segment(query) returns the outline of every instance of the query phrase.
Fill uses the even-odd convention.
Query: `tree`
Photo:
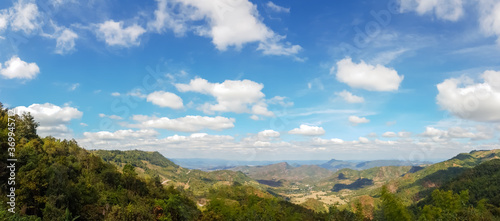
[[[381,203],[381,215],[380,219],[391,221],[393,220],[404,221],[408,221],[412,219],[412,218],[406,207],[401,203],[401,201],[388,191],[387,187],[383,185],[382,189],[381,194],[382,205]]]

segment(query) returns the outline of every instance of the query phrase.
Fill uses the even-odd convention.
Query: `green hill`
[[[244,174],[240,172],[225,170],[207,172],[199,170],[192,170],[180,167],[157,152],[148,152],[136,150],[125,151],[113,150],[94,150],[93,153],[99,156],[105,161],[117,166],[119,168],[123,168],[124,165],[129,164],[135,167],[139,176],[148,179],[158,176],[162,185],[172,185],[180,187],[193,193],[196,198],[200,198],[205,197],[209,189],[215,185],[231,185],[235,182],[260,188],[258,183]]]
[[[329,176],[333,174],[333,172],[315,165],[303,165],[298,167],[294,167],[285,162],[281,163],[263,166],[245,166],[232,168],[231,170],[236,171],[240,171],[252,178],[258,180],[272,180],[277,181],[281,180],[293,182],[299,182],[310,183]]]

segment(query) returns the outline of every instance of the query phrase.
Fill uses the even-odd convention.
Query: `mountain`
[[[307,165],[317,165],[325,163],[325,160],[297,160],[275,161],[240,161],[232,160],[214,159],[192,158],[173,158],[172,161],[177,164],[185,168],[193,169],[197,169],[205,171],[211,171],[215,170],[228,169],[240,166],[262,166],[274,164],[282,162],[286,162],[294,166]]]
[[[423,196],[442,186],[449,181],[455,178],[468,169],[473,168],[484,162],[500,158],[500,149],[496,149],[494,150],[488,150],[472,151],[469,153],[461,153],[451,159],[438,163],[430,165],[414,173],[408,174],[398,179],[391,181],[387,185],[397,190],[397,194],[404,198],[409,205],[412,202],[417,202],[421,200]]]
[[[319,166],[330,170],[335,171],[346,168],[358,170],[362,170],[369,169],[374,167],[391,166],[414,166],[426,164],[433,164],[430,162],[406,161],[394,160],[377,160],[357,162],[345,161],[333,159],[323,164],[320,164]]]
[[[304,165],[296,167],[291,166],[286,162],[279,163],[265,166],[242,166],[229,169],[235,171],[240,171],[252,178],[258,180],[275,180],[273,181],[283,180],[295,182],[300,181],[306,182],[310,182],[319,179],[330,176],[333,172],[315,165]]]
[[[105,161],[117,166],[118,168],[122,168],[127,164],[134,166],[137,172],[140,177],[149,178],[159,176],[161,183],[165,185],[173,185],[191,191],[197,197],[204,196],[209,189],[215,185],[231,185],[235,182],[259,188],[259,183],[240,172],[227,170],[221,170],[209,172],[198,170],[194,170],[184,168],[177,165],[157,152],[148,152],[136,150],[123,151],[115,150],[94,150],[93,153],[101,157]]]

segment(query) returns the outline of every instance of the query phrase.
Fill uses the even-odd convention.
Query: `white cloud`
[[[316,137],[312,139],[312,142],[316,144],[326,145],[329,144],[343,144],[344,142],[344,140],[337,138],[328,139],[324,139],[317,137]]]
[[[81,122],[83,123],[80,123],[81,126],[86,127],[88,126],[88,124]]]
[[[367,138],[363,137],[359,137],[358,140],[360,143],[366,144],[370,142],[371,141]]]
[[[482,83],[474,83],[471,79],[466,77],[458,78],[450,78],[439,84],[437,86],[439,92],[436,98],[439,106],[444,109],[461,118],[477,121],[489,122],[500,121],[500,94],[500,72],[494,71],[485,71],[480,77],[485,81]]]
[[[500,2],[492,0],[480,0],[479,3],[480,18],[479,19],[481,29],[486,35],[490,36],[495,35],[498,37],[497,42],[500,46]]]
[[[426,129],[421,135],[421,136],[433,138],[434,141],[442,141],[447,140],[453,138],[461,139],[462,138],[469,138],[472,140],[486,140],[494,138],[493,130],[489,130],[481,127],[476,128],[474,133],[471,129],[454,126],[456,127],[451,127],[447,130],[443,130],[432,127],[426,127]]]
[[[121,46],[125,47],[138,46],[140,43],[139,37],[147,31],[140,26],[136,24],[131,25],[125,28],[123,26],[123,21],[116,22],[112,20],[109,20],[105,22],[97,25],[98,26],[97,33],[98,37],[104,39],[107,44],[111,46]]]
[[[270,142],[264,141],[256,141],[254,144],[255,147],[268,147],[272,145]]]
[[[161,33],[169,29],[173,30],[174,33],[179,36],[183,36],[187,30],[186,19],[182,17],[186,16],[188,15],[175,15],[172,11],[174,10],[169,7],[167,0],[156,0],[158,3],[158,8],[154,11],[155,19],[148,22],[148,29]]]
[[[411,132],[401,131],[397,133],[398,137],[406,138],[411,136],[412,134]]]
[[[195,157],[212,158],[219,158],[235,160],[258,160],[295,159],[326,159],[333,156],[344,159],[357,159],[361,156],[366,156],[362,160],[385,159],[389,157],[408,160],[432,160],[454,157],[449,153],[466,152],[475,149],[496,149],[500,147],[496,140],[490,143],[456,142],[445,140],[438,141],[424,137],[420,139],[402,139],[395,141],[386,141],[361,137],[355,140],[347,141],[338,138],[328,139],[323,139],[315,137],[301,141],[281,142],[273,142],[272,138],[264,139],[254,134],[239,140],[227,135],[211,135],[204,133],[195,133],[185,136],[175,135],[159,138],[157,132],[150,130],[123,130],[119,132],[102,131],[95,133],[86,133],[82,139],[78,139],[79,144],[88,149],[119,149],[123,150],[136,149],[151,151],[158,151],[167,157],[180,158],[191,158]]]
[[[323,135],[325,134],[325,130],[321,127],[314,126],[310,126],[302,124],[299,128],[295,128],[289,131],[288,133],[291,134],[295,134],[309,136],[318,136]]]
[[[161,107],[168,107],[174,109],[179,109],[183,108],[183,101],[180,97],[175,94],[169,92],[161,91],[156,91],[152,93],[150,93],[147,97],[147,101],[152,103]]]
[[[279,6],[274,3],[270,1],[265,5],[268,7],[268,8],[274,11],[279,13],[282,12],[286,13],[290,13],[290,8],[286,8],[281,6]]]
[[[197,132],[205,129],[216,130],[222,130],[226,129],[233,128],[235,120],[232,118],[228,118],[219,116],[215,117],[199,116],[187,116],[179,118],[172,119],[165,117],[161,117],[161,118],[153,116],[153,117],[141,115],[135,115],[131,118],[139,124],[132,124],[126,125],[130,127],[143,128],[151,128],[164,129],[173,131],[190,132]]]
[[[36,63],[28,63],[24,61],[22,61],[19,57],[15,56],[13,56],[10,60],[5,62],[4,65],[6,67],[2,67],[1,62],[0,65],[0,74],[9,79],[17,78],[24,79],[31,79],[35,78],[38,73],[40,72],[39,68]]]
[[[147,98],[147,95],[143,94],[141,89],[134,89],[128,92],[127,93],[126,95],[128,96],[132,96],[144,99]]]
[[[352,93],[345,90],[344,91],[335,93],[338,96],[344,99],[346,102],[351,103],[363,103],[365,101],[363,97],[357,96],[352,94]]]
[[[20,114],[26,112],[30,112],[36,121],[40,123],[40,127],[38,129],[40,136],[49,136],[49,135],[60,138],[68,138],[68,134],[72,131],[66,126],[69,125],[71,120],[78,119],[82,117],[83,113],[77,109],[69,106],[62,107],[49,103],[43,104],[33,104],[27,107],[21,106],[14,108],[15,111]]]
[[[187,92],[191,91],[210,95],[215,97],[217,101],[217,104],[211,104],[207,103],[202,106],[202,110],[207,113],[216,112],[250,113],[255,115],[268,116],[275,116],[272,112],[267,109],[267,105],[264,98],[266,96],[262,93],[263,85],[249,80],[227,80],[221,83],[211,83],[204,79],[200,78],[196,78],[191,80],[189,84],[175,84],[176,88],[181,92]]]
[[[258,136],[263,137],[271,137],[273,138],[280,137],[280,133],[276,131],[272,130],[265,130],[260,132],[259,131]]]
[[[0,31],[2,31],[7,28],[8,23],[9,15],[6,11],[7,10],[0,10]]]
[[[421,134],[422,136],[429,137],[446,137],[448,136],[447,132],[433,127],[426,127],[425,131]]]
[[[390,138],[395,137],[398,135],[394,132],[389,132],[389,131],[384,133],[383,132],[382,137],[389,137]]]
[[[111,95],[116,97],[122,95],[118,92],[112,92]]]
[[[73,91],[77,89],[80,85],[79,83],[76,83],[72,84],[69,88],[70,91]]]
[[[36,4],[30,2],[26,4],[24,0],[20,0],[15,3],[13,7],[9,8],[10,22],[11,29],[14,31],[18,31],[21,30],[28,34],[35,30],[39,29],[42,23],[39,21],[40,15],[38,8]]]
[[[88,149],[117,149],[121,150],[138,149],[150,151],[168,151],[167,157],[171,157],[175,156],[184,157],[195,156],[200,157],[229,152],[239,154],[239,151],[232,149],[238,145],[233,142],[234,138],[230,136],[222,135],[209,135],[205,133],[194,133],[188,136],[174,135],[159,139],[157,131],[151,130],[121,130],[113,132],[108,131],[90,132],[85,132],[83,138],[78,139],[78,143]]]
[[[375,66],[367,64],[362,60],[359,64],[353,63],[351,58],[347,57],[337,62],[337,74],[336,76],[338,81],[348,84],[351,88],[359,88],[371,91],[391,91],[398,90],[399,86],[402,81],[404,77],[399,75],[394,69],[388,68],[381,65],[377,65]]]
[[[107,118],[115,120],[122,120],[123,118],[119,116],[115,115],[108,115],[101,113],[100,112],[99,117],[103,118]]]
[[[113,132],[106,131],[92,132],[84,132],[83,134],[85,138],[95,140],[116,140],[137,139],[149,139],[154,138],[159,134],[157,131],[150,129],[139,130],[133,131],[135,130],[120,130]]]
[[[65,29],[61,31],[58,35],[56,39],[56,47],[55,52],[58,54],[66,54],[74,50],[75,44],[75,39],[79,38],[78,37],[76,33],[69,29],[65,28]]]
[[[158,8],[155,12],[154,20],[148,22],[148,27],[157,32],[163,32],[167,29],[171,29],[178,35],[183,35],[187,30],[192,30],[198,35],[212,38],[213,43],[217,49],[223,51],[230,47],[234,46],[238,49],[242,48],[244,44],[255,42],[259,43],[258,50],[262,50],[264,54],[275,55],[296,55],[302,48],[298,45],[293,45],[288,42],[284,42],[285,37],[275,33],[264,24],[261,20],[256,6],[248,0],[215,0],[211,1],[197,0],[176,0],[172,1],[158,0]],[[204,21],[207,23],[199,25],[199,21]],[[191,26],[189,23],[197,23]]]
[[[357,116],[349,116],[349,119],[348,117],[349,122],[355,126],[359,124],[365,123],[369,123],[370,121],[371,120],[364,118],[366,117],[361,117],[361,118]]]
[[[54,31],[52,34],[41,33],[42,36],[53,39],[56,39],[56,44],[55,53],[63,55],[71,52],[74,51],[75,45],[75,41],[78,37],[78,36],[75,32],[68,28],[64,27],[58,26],[54,21],[50,20],[50,23]]]
[[[414,11],[421,15],[428,13],[435,13],[436,17],[440,19],[452,21],[456,21],[461,18],[464,14],[463,7],[463,0],[400,0],[400,8],[401,12]]]
[[[259,43],[257,50],[259,50],[263,52],[263,54],[268,55],[282,55],[289,56],[297,54],[302,50],[302,47],[298,45],[293,45],[289,42],[283,43],[280,42],[284,39],[285,39],[285,36],[275,35],[275,36]],[[303,61],[303,59],[297,58],[296,57],[297,61]]]
[[[276,96],[272,98],[268,100],[267,99],[267,103],[272,104],[278,104],[284,107],[290,107],[294,105],[295,104],[291,101],[286,101],[287,99],[287,97],[280,96]]]

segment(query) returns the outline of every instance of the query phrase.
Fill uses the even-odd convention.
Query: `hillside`
[[[259,184],[255,181],[244,174],[240,172],[225,170],[207,172],[199,170],[192,170],[180,167],[157,152],[148,152],[136,150],[125,151],[111,150],[113,151],[103,150],[91,151],[101,157],[105,161],[117,166],[118,168],[122,168],[127,164],[134,166],[139,176],[148,179],[159,175],[160,180],[163,185],[172,185],[180,187],[193,193],[198,198],[204,197],[209,189],[215,185],[230,185],[236,182],[242,184],[253,186],[259,189]]]
[[[284,181],[309,183],[322,178],[327,177],[333,174],[333,172],[315,165],[303,165],[296,167],[294,167],[285,162],[264,166],[246,166],[231,168],[230,170],[236,171],[240,171],[252,178],[256,180],[277,181],[282,180]]]
[[[394,160],[377,160],[357,162],[344,161],[340,160],[333,159],[323,164],[318,165],[323,168],[335,171],[346,168],[356,170],[364,170],[376,167],[391,166],[415,166],[427,164],[431,164],[431,162],[406,161]]]
[[[423,197],[422,196],[441,186],[445,183],[451,180],[468,169],[477,166],[481,163],[500,158],[500,149],[494,150],[472,151],[469,153],[461,153],[451,159],[438,163],[430,165],[414,173],[408,174],[398,179],[389,182],[388,185],[397,190],[397,194],[403,198],[407,204],[420,201]]]

